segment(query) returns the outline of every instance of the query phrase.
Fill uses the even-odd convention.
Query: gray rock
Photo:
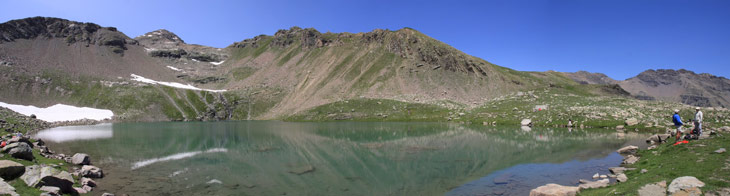
[[[568,186],[564,186],[556,184],[548,184],[541,186],[531,190],[529,195],[532,196],[573,196],[577,195],[580,191],[580,187]]]
[[[600,177],[599,173],[595,173],[592,177],[594,179],[598,179]]]
[[[105,175],[103,175],[103,171],[99,168],[95,166],[89,165],[83,165],[81,169],[79,174],[83,177],[97,178],[101,178]]]
[[[93,180],[89,178],[83,177],[80,180],[80,181],[82,185],[86,185],[92,187],[96,187],[96,182]]]
[[[645,169],[641,169],[640,172],[640,173],[644,174],[642,173],[645,173],[649,171]]]
[[[635,156],[632,155],[628,155],[624,160],[622,163],[622,164],[629,165],[633,164],[637,162],[638,162],[639,158]]]
[[[531,126],[533,125],[531,119],[523,119],[521,122],[521,126]]]
[[[31,187],[35,187],[40,181],[40,171],[41,167],[37,165],[33,165],[31,166],[27,166],[26,165],[24,174],[19,178],[24,181],[26,185],[30,186]]]
[[[90,160],[89,155],[88,155],[84,153],[75,153],[71,159],[71,163],[77,165],[87,165],[91,164]]]
[[[25,170],[25,166],[19,163],[13,161],[7,160],[0,160],[0,178],[5,179],[3,180],[9,181],[19,177],[23,174]]]
[[[23,142],[17,142],[15,143],[9,144],[5,146],[1,151],[9,154],[13,157],[26,160],[32,161],[34,158],[32,153],[32,149],[27,143]]]
[[[726,149],[725,148],[721,148],[713,152],[718,153],[722,153],[726,152]]]
[[[624,126],[623,125],[620,125],[616,126],[616,129],[619,130],[623,130],[624,128]]]
[[[16,189],[10,185],[6,182],[2,180],[0,180],[0,195],[5,195],[18,196],[20,195],[15,192]]]
[[[60,193],[60,189],[59,187],[49,186],[43,186],[39,189],[44,192],[51,193],[53,195],[59,195]]]
[[[616,174],[620,174],[627,170],[627,168],[621,167],[610,167],[609,170],[611,173]]]
[[[73,187],[74,191],[80,194],[84,194],[88,193],[88,191],[82,188],[77,187]]]
[[[625,124],[628,126],[633,126],[638,124],[640,122],[635,118],[630,118],[626,120],[625,119]]]
[[[579,187],[581,190],[586,189],[596,188],[607,187],[610,181],[609,179],[601,179],[603,180],[591,181],[585,181],[585,183],[580,184]]]
[[[670,184],[668,188],[668,191],[670,195],[676,195],[674,194],[681,195],[679,194],[690,195],[701,195],[701,191],[698,189],[706,185],[703,182],[692,176],[682,176],[684,177],[679,177],[673,180]]]
[[[618,183],[619,182],[625,182],[629,179],[628,178],[625,174],[621,173],[622,174],[618,174],[616,179]]]
[[[656,149],[658,147],[656,145],[652,145],[652,146],[647,147],[647,151],[648,150]]]
[[[115,196],[115,194],[109,193],[104,193],[100,196]]]
[[[725,133],[730,132],[730,126],[724,126],[718,129],[720,130],[718,131],[727,132]]]
[[[7,144],[9,144],[21,142],[28,144],[32,149],[33,145],[29,138],[27,137],[14,137],[8,140],[7,139]]]
[[[655,134],[646,139],[646,143],[654,144],[658,144],[666,142],[671,136],[670,134]]]
[[[642,187],[638,190],[639,196],[666,196],[666,181],[662,181],[654,184],[648,184]]]
[[[638,147],[636,146],[630,145],[625,147],[624,147],[617,150],[618,153],[623,154],[634,154],[638,151]]]

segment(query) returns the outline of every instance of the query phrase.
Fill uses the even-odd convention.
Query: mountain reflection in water
[[[104,169],[108,176],[98,181],[100,185],[95,191],[121,193],[133,195],[202,195],[277,195],[285,193],[296,195],[402,195],[491,194],[492,189],[466,189],[475,186],[485,186],[480,180],[508,168],[526,164],[538,167],[542,164],[563,165],[578,161],[589,162],[585,169],[564,171],[568,175],[548,175],[559,180],[606,171],[607,167],[615,166],[615,158],[611,158],[615,150],[630,142],[639,142],[645,136],[631,133],[617,135],[615,131],[599,129],[576,130],[541,128],[523,131],[518,127],[495,127],[434,123],[335,122],[329,123],[298,123],[271,121],[237,122],[190,122],[122,123],[110,125],[113,137],[104,137],[93,140],[48,140],[51,148],[61,153],[84,152],[91,155],[93,163]],[[539,175],[525,181],[541,182]],[[204,153],[212,149],[226,149],[213,153]],[[519,186],[533,186],[528,182]],[[136,168],[141,163],[149,163]]]

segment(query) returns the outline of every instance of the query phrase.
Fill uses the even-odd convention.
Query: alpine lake
[[[93,192],[138,195],[528,195],[530,190],[545,184],[578,185],[578,179],[591,179],[594,173],[607,174],[608,168],[618,166],[623,159],[615,150],[629,144],[645,147],[644,140],[648,135],[631,131],[624,133],[606,129],[532,128],[512,126],[488,126],[447,123],[338,122],[230,121],[220,122],[180,122],[124,123],[61,127],[40,131],[34,136],[44,140],[54,152],[67,154],[88,153],[93,164],[103,169],[106,177],[96,180],[99,185]]]

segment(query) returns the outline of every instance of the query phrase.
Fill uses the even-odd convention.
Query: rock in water
[[[594,179],[598,179],[600,177],[599,173],[595,173],[592,177]]]
[[[638,190],[639,196],[666,196],[666,181],[662,181],[654,184],[648,184],[642,187]]]
[[[585,181],[585,183],[580,184],[579,187],[581,190],[584,189],[599,188],[603,187],[607,187],[610,181],[608,180],[610,179],[601,179],[603,180],[593,181]]]
[[[95,166],[89,165],[83,165],[80,171],[80,175],[84,177],[97,178],[102,178],[103,176],[103,171],[99,168]]]
[[[77,153],[73,155],[71,163],[77,165],[88,165],[90,164],[90,160],[89,155],[88,155],[84,153]]]
[[[23,174],[25,170],[25,166],[19,163],[13,161],[7,160],[0,160],[0,177],[5,180],[8,181],[12,180],[19,177]]]
[[[581,188],[577,187],[569,186],[564,186],[556,184],[546,184],[546,185],[538,187],[530,191],[530,196],[574,196],[578,194]]]
[[[521,126],[532,126],[532,122],[531,119],[523,119],[521,122]]]
[[[635,118],[630,118],[626,120],[625,119],[625,124],[628,126],[633,126],[638,124],[640,122]]]
[[[2,180],[0,180],[0,195],[6,195],[15,196],[19,196],[20,195],[15,192],[15,188],[10,185],[6,182]]]
[[[700,192],[699,188],[704,186],[705,184],[696,178],[692,176],[685,176],[683,177],[679,177],[673,180],[670,184],[668,188],[668,191],[670,195],[697,195],[697,196],[701,195],[701,190]]]
[[[625,174],[621,173],[622,174],[618,174],[616,179],[617,179],[618,182],[625,182],[629,179],[628,178]]]
[[[624,147],[617,150],[618,153],[621,154],[635,154],[638,150],[639,148],[636,146],[630,145],[625,147]]]
[[[624,160],[622,163],[622,164],[629,165],[633,164],[637,162],[638,162],[639,158],[635,156],[632,155],[628,155]]]

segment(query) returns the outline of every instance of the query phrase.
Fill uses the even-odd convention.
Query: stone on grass
[[[713,152],[718,153],[722,153],[726,152],[726,149],[725,148],[721,148]]]
[[[8,153],[10,155],[15,158],[17,158],[32,161],[34,158],[32,152],[32,148],[26,143],[22,142],[19,142],[15,143],[9,144],[4,147],[3,146],[2,152]]]
[[[668,187],[668,191],[670,195],[701,195],[699,188],[705,186],[703,182],[692,176],[682,176],[684,177],[679,177],[673,180]]]
[[[630,118],[626,120],[625,119],[625,124],[628,126],[633,126],[638,124],[639,123],[638,119],[634,118]]]
[[[20,195],[16,193],[15,190],[17,190],[6,182],[2,180],[0,180],[0,195],[7,195],[16,196]]]
[[[521,126],[531,126],[533,125],[531,119],[523,119],[521,122]]]
[[[7,160],[0,160],[0,178],[5,179],[3,180],[9,181],[19,177],[23,174],[25,170],[25,166],[19,163],[13,161]]]
[[[657,183],[645,185],[638,190],[639,196],[666,196],[666,181],[662,181]]]
[[[640,173],[644,174],[642,173],[645,173],[649,171],[645,169],[641,169],[640,172]]]
[[[543,186],[541,186],[531,190],[529,195],[532,196],[573,196],[577,195],[580,191],[580,187],[568,186],[564,186],[556,184],[547,184]]]
[[[60,188],[62,193],[71,193],[73,189],[74,180],[70,173],[63,171],[50,167],[41,167],[37,165],[27,166],[26,171],[20,178],[30,187],[36,187],[51,186]]]
[[[628,178],[625,174],[621,173],[622,174],[618,174],[616,180],[617,178],[617,182],[625,182],[629,179]]]
[[[58,195],[61,193],[59,187],[49,186],[42,186],[39,190],[44,192],[51,193],[53,196],[53,194]]]

